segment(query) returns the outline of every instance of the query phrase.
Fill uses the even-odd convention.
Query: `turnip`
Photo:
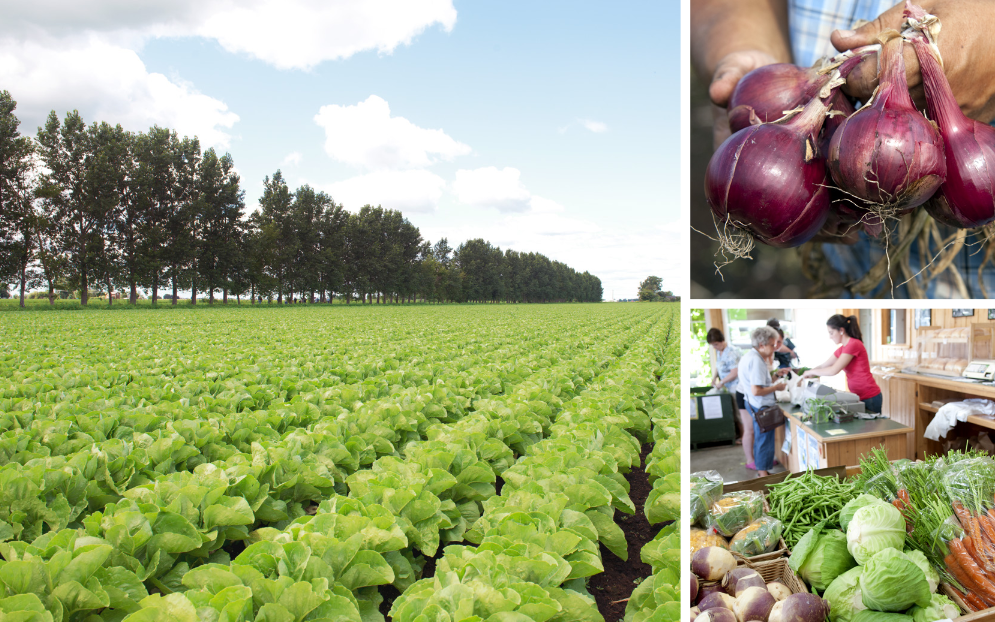
[[[691,569],[693,573],[702,579],[710,581],[716,581],[721,579],[730,571],[736,568],[737,564],[735,557],[729,551],[715,546],[702,548],[693,554],[691,562]]]
[[[737,599],[734,598],[723,592],[719,591],[708,595],[701,599],[698,604],[699,609],[703,612],[713,608],[724,608],[732,611]]]
[[[782,618],[783,602],[779,600],[774,604],[768,617],[768,622],[783,622]]]
[[[690,600],[692,603],[696,602],[698,596],[699,588],[699,583],[698,578],[694,573],[690,573],[689,577],[690,581]]]
[[[790,589],[782,583],[778,582],[772,582],[767,584],[766,588],[778,602],[782,601],[792,594],[791,593]]]
[[[780,622],[823,622],[829,613],[830,605],[827,601],[813,594],[805,593],[790,594],[783,602]]]
[[[701,613],[698,607],[692,607],[689,611],[689,616],[688,618],[689,622],[694,622]]]
[[[754,621],[767,622],[770,613],[777,600],[763,587],[752,586],[745,589],[735,600],[733,610],[739,622],[745,622]]]
[[[714,608],[703,611],[701,613],[695,620],[695,622],[737,622],[737,617],[731,610],[719,607],[720,608]]]
[[[723,589],[731,596],[738,597],[746,588],[754,586],[766,588],[766,583],[756,570],[744,567],[737,567],[726,574],[722,581]]]

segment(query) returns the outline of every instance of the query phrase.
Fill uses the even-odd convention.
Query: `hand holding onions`
[[[794,247],[813,239],[839,205],[834,223],[856,217],[865,229],[924,205],[938,221],[964,228],[981,227],[995,220],[995,129],[968,119],[959,110],[935,52],[940,21],[909,1],[904,9],[905,32],[880,32],[877,38],[881,45],[879,83],[865,105],[848,116],[840,87],[864,58],[878,50],[867,46],[841,55],[809,71],[788,65],[766,65],[743,77],[730,97],[730,121],[740,127],[714,153],[705,174],[705,189],[724,254],[734,257],[748,256],[755,240],[777,247]],[[912,48],[921,65],[929,118],[916,109],[909,96],[904,56]],[[795,106],[775,120],[771,120],[783,106]]]

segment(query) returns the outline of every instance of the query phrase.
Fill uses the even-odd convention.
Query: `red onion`
[[[836,131],[843,123],[848,118],[856,112],[854,105],[844,93],[840,90],[835,90],[830,99],[830,111],[824,124],[820,141],[820,153],[828,154],[831,141]]]
[[[749,126],[751,114],[761,123],[772,122],[782,118],[786,112],[796,109],[811,100],[820,89],[824,81],[815,68],[808,69],[789,63],[779,63],[762,66],[749,72],[741,78],[731,94],[728,107],[730,128],[734,132]]]
[[[930,215],[939,221],[963,228],[981,227],[995,220],[995,129],[988,125],[968,118],[961,112],[939,63],[923,33],[916,33],[910,37],[919,61],[925,89],[928,113],[937,123],[944,140],[944,150],[947,166],[946,181],[940,187],[935,200],[926,205]],[[907,4],[906,17],[911,13]]]
[[[766,244],[778,247],[798,246],[812,238],[824,224],[829,212],[826,164],[817,155],[818,136],[828,108],[826,98],[816,96],[796,115],[773,122],[748,127],[733,134],[714,153],[706,169],[705,182],[706,197],[713,211],[723,249],[737,256],[744,256],[752,246],[751,242],[738,240],[727,228],[731,226],[745,231]]]
[[[943,140],[934,125],[916,110],[909,95],[902,52],[904,41],[897,32],[891,30],[891,38],[884,42],[881,57],[882,70],[878,86],[868,103],[843,121],[831,139],[827,163],[833,178],[843,191],[869,203],[872,210],[890,215],[905,213],[926,202],[946,178],[946,164],[943,152]]]

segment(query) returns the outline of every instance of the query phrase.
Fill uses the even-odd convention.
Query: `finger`
[[[853,30],[836,30],[831,35],[831,42],[838,51],[843,51],[866,45],[877,43],[876,37],[881,31],[889,29],[900,30],[903,19],[904,3],[899,3],[878,16],[875,20],[868,22]]]
[[[713,103],[724,108],[728,105],[729,100],[736,85],[745,74],[743,68],[737,64],[727,63],[721,63],[716,69],[713,79],[709,87],[709,95]]]

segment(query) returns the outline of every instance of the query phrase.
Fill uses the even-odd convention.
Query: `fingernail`
[[[837,32],[839,33],[840,37],[844,38],[848,38],[852,37],[857,33],[853,30],[838,30]]]

